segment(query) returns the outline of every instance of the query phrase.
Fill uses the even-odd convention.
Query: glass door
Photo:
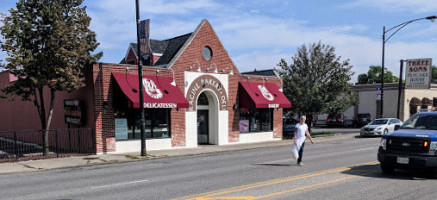
[[[208,144],[209,142],[209,130],[208,121],[209,123],[208,116],[208,110],[197,110],[197,121],[198,139],[198,144]]]

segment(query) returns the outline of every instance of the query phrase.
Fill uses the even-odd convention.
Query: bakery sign
[[[81,101],[77,100],[64,100],[64,115],[65,123],[70,124],[82,125],[84,121],[85,112],[84,105]]]
[[[429,89],[430,87],[430,83],[432,72],[431,64],[432,60],[431,58],[425,58],[423,59],[411,59],[406,61],[406,79],[405,88],[410,89]]]
[[[198,97],[200,93],[204,91],[206,89],[208,89],[214,92],[218,98],[219,104],[219,110],[226,110],[227,108],[228,102],[228,98],[226,92],[221,83],[220,80],[213,76],[208,75],[204,75],[199,77],[193,81],[188,89],[188,90],[186,97],[187,101],[188,99],[189,106],[189,110],[193,111],[196,110],[196,106]]]

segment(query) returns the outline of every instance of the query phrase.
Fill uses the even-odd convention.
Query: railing
[[[49,150],[49,155],[44,155],[43,140],[45,130],[31,130],[9,131],[0,131],[0,162],[7,162],[23,160],[46,158],[61,157],[88,154],[95,154],[95,131],[91,128],[82,128],[78,129],[65,129],[47,130],[49,140],[48,144]]]

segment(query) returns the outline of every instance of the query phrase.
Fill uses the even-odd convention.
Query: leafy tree
[[[96,61],[101,57],[102,53],[91,55],[99,44],[96,40],[96,34],[88,28],[92,19],[86,14],[86,7],[79,7],[84,0],[19,0],[16,4],[16,8],[9,9],[10,15],[3,18],[4,26],[0,28],[4,40],[1,44],[1,48],[8,53],[6,69],[12,74],[18,77],[17,81],[1,90],[6,94],[14,94],[20,96],[25,101],[33,101],[39,115],[42,129],[45,130],[43,143],[44,153],[48,155],[48,132],[53,114],[55,95],[57,91],[65,91],[70,92],[85,86],[83,68]],[[46,112],[45,103],[44,90],[50,91],[48,114]]]
[[[432,67],[432,74],[431,83],[437,83],[437,68],[434,64]]]
[[[381,72],[382,67],[380,66],[370,66],[367,74],[362,74],[358,75],[358,80],[357,84],[366,84],[381,83],[381,79],[382,71]],[[384,83],[390,83],[399,82],[399,78],[395,76],[393,76],[393,73],[386,68],[385,67],[384,76]]]
[[[292,58],[292,62],[290,65],[282,58],[278,66],[282,67],[279,72],[284,81],[284,93],[293,105],[289,112],[291,115],[307,115],[308,121],[311,125],[313,117],[321,113],[334,114],[339,114],[343,112],[351,106],[358,104],[358,96],[356,92],[352,91],[352,84],[348,83],[354,73],[351,71],[352,67],[348,60],[340,61],[341,57],[335,56],[335,48],[325,44],[318,43],[314,43],[308,48],[304,45],[297,49],[297,53]]]

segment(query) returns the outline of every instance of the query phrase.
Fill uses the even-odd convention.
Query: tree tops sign
[[[189,110],[193,111],[196,110],[196,106],[198,97],[200,93],[207,89],[211,90],[215,93],[218,98],[219,106],[218,104],[219,110],[225,110],[227,109],[228,101],[227,103],[228,99],[226,92],[223,87],[223,86],[220,81],[220,80],[213,76],[208,75],[204,75],[199,77],[193,81],[188,89],[187,95],[186,98],[188,100],[189,106]]]
[[[430,87],[430,80],[432,72],[431,71],[431,65],[432,59],[428,58],[424,58],[426,59],[415,59],[407,60],[406,63],[407,63],[406,70],[406,81],[405,88],[410,89],[429,89]]]

